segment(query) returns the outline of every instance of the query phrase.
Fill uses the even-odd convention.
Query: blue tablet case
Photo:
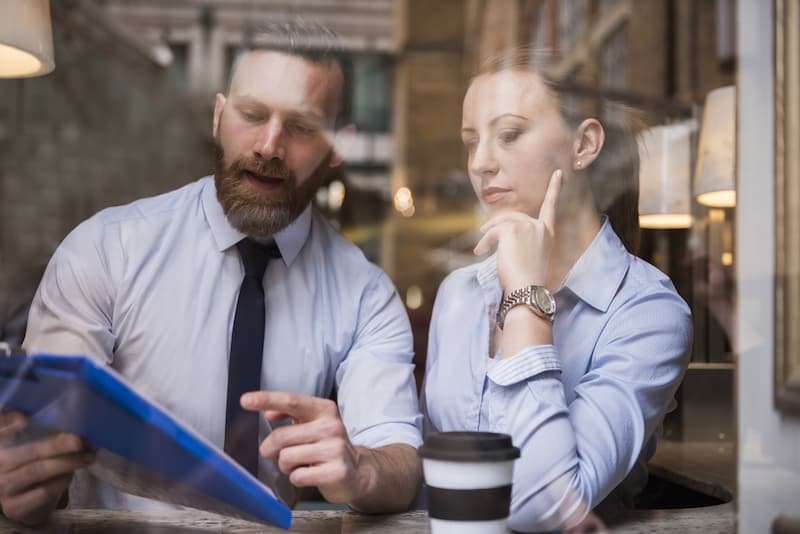
[[[76,434],[84,438],[90,445],[131,461],[164,480],[192,492],[199,492],[200,501],[221,505],[217,509],[247,518],[289,528],[291,523],[291,511],[260,482],[218,449],[183,426],[164,411],[149,402],[124,382],[120,375],[84,356],[63,356],[39,354],[30,356],[18,355],[0,356],[0,407],[17,410],[27,414],[32,425]]]

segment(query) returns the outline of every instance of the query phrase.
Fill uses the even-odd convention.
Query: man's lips
[[[255,188],[262,190],[270,191],[281,187],[285,181],[285,179],[281,177],[270,175],[264,175],[256,173],[252,171],[242,171],[243,176],[248,183]]]
[[[493,186],[482,189],[482,198],[487,204],[491,204],[500,200],[510,192],[511,190],[507,188]]]

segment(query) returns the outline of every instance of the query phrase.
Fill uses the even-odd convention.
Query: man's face
[[[342,162],[332,150],[332,133],[338,99],[341,92],[341,73],[334,63],[311,63],[300,57],[272,51],[250,51],[239,59],[227,97],[217,94],[214,116],[214,134],[216,150],[215,179],[218,198],[231,224],[241,232],[254,237],[269,236],[281,230],[294,220],[308,204],[330,168]]]

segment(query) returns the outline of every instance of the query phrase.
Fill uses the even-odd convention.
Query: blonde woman
[[[559,87],[533,68],[533,54],[518,49],[486,64],[472,80],[463,102],[462,138],[468,153],[468,173],[476,194],[490,215],[474,253],[480,255],[495,251],[483,261],[451,273],[439,288],[432,318],[423,397],[427,431],[482,430],[509,433],[523,454],[516,463],[509,525],[516,530],[535,531],[577,526],[603,500],[606,510],[628,506],[647,482],[646,462],[655,450],[656,433],[687,367],[691,335],[690,311],[666,275],[632,254],[638,232],[638,154],[633,131],[570,111]]]

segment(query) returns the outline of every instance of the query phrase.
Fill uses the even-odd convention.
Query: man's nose
[[[283,160],[285,157],[285,148],[284,144],[285,140],[284,130],[284,126],[281,120],[276,117],[272,117],[261,127],[256,138],[253,150],[255,154],[263,159],[273,159],[275,158]]]
[[[470,159],[470,170],[472,174],[481,176],[497,174],[499,167],[491,143],[487,142],[479,142],[475,147],[472,155]]]

